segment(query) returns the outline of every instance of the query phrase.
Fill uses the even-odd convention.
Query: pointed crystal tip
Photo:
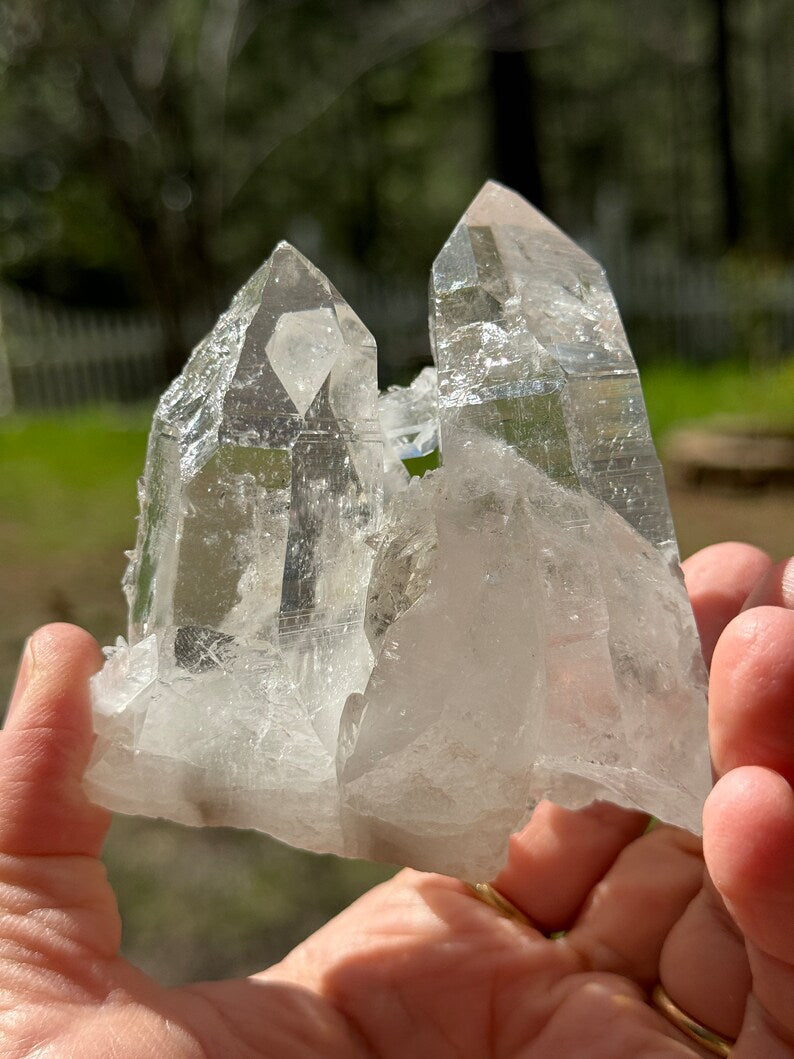
[[[276,271],[291,259],[293,259],[301,264],[308,270],[319,273],[319,271],[306,256],[301,253],[295,246],[286,240],[279,240],[274,247],[267,261]]]
[[[531,231],[546,231],[553,233],[566,243],[578,249],[578,245],[544,214],[519,194],[511,189],[494,180],[488,180],[481,188],[461,218],[461,222],[470,227],[493,227],[499,225],[516,225]]]
[[[431,288],[434,301],[433,341],[438,370],[442,448],[448,453],[458,433],[473,429],[498,438],[560,484],[591,495],[613,507],[633,527],[672,559],[677,559],[669,507],[642,400],[638,375],[616,303],[601,265],[516,192],[488,180],[468,208],[434,262]]]

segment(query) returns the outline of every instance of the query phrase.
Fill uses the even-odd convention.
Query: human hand
[[[371,892],[269,970],[248,979],[164,989],[118,956],[121,923],[98,855],[110,816],[87,802],[80,785],[92,738],[86,678],[101,664],[100,651],[88,635],[70,626],[48,626],[31,638],[0,745],[0,1057],[72,1057],[76,1059],[200,1057],[455,1057],[652,1059],[705,1055],[647,1002],[659,978],[676,1004],[725,1037],[738,1037],[732,1055],[768,1059],[794,1056],[794,716],[794,564],[773,568],[760,551],[728,543],[699,553],[686,564],[687,579],[707,658],[713,653],[709,728],[717,782],[704,814],[705,873],[698,839],[666,825],[646,833],[646,816],[601,803],[576,813],[542,803],[525,830],[511,840],[510,860],[494,886],[531,919],[532,927],[498,916],[458,880],[406,870]]]

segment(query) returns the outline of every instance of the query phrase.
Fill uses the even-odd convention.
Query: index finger
[[[705,661],[709,666],[717,642],[722,632],[732,619],[741,611],[746,599],[772,564],[770,557],[759,548],[739,542],[725,542],[700,550],[681,564],[697,625]]]

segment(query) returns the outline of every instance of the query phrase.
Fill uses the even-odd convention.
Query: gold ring
[[[675,1004],[659,982],[654,989],[652,995],[652,1003],[667,1019],[687,1036],[712,1054],[719,1056],[730,1056],[732,1047],[735,1041],[727,1039],[699,1023]]]
[[[494,909],[503,917],[518,922],[536,929],[534,924],[525,914],[506,898],[489,883],[465,883],[469,890],[480,900]]]

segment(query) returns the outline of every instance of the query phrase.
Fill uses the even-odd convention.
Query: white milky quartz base
[[[396,862],[476,880],[491,877],[505,861],[507,841],[543,796],[574,808],[601,797],[696,830],[710,782],[703,663],[680,571],[662,475],[651,441],[638,376],[611,293],[599,266],[520,197],[491,182],[481,191],[437,258],[431,281],[431,329],[437,368],[377,399],[373,340],[325,278],[285,243],[252,279],[164,396],[155,417],[141,496],[140,534],[127,577],[131,647],[121,641],[92,685],[97,744],[86,782],[91,796],[110,808],[191,823],[253,827],[304,848]],[[442,467],[410,482],[400,461],[432,453],[441,438]]]

